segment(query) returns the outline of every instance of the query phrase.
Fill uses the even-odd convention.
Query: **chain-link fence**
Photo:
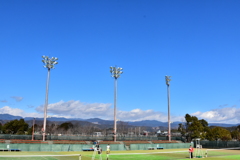
[[[10,144],[0,143],[0,147],[1,149],[10,150],[15,149],[13,150],[30,151],[81,151],[84,149],[88,149],[93,147],[93,145],[89,144],[20,144],[14,143],[16,144]],[[111,144],[111,150],[114,151],[121,150],[125,150],[124,145],[122,144]],[[103,144],[99,146],[101,147],[103,151],[106,151],[106,144]]]
[[[51,141],[52,140],[78,140],[89,141],[100,140],[107,141],[111,141],[113,140],[113,136],[93,136],[88,135],[84,136],[80,135],[60,135],[62,136],[54,135],[46,135],[45,140]],[[117,136],[117,141],[137,140],[150,140],[148,141],[155,140],[168,140],[168,137],[164,136],[160,137],[154,136]],[[32,135],[18,135],[4,134],[0,134],[0,139],[10,140],[15,139],[30,140],[32,139]],[[42,135],[34,135],[34,140],[41,140],[43,139]],[[177,140],[182,141],[182,137],[171,137],[172,140]]]
[[[231,148],[240,147],[240,142],[238,141],[200,141],[200,145],[202,145],[202,148]],[[196,142],[194,142],[194,146],[196,147]]]
[[[157,144],[130,144],[130,149],[133,150],[143,150],[154,149],[152,148],[156,149],[160,148],[164,149],[168,149],[183,148],[189,148],[189,146],[193,144],[190,143],[161,143]]]

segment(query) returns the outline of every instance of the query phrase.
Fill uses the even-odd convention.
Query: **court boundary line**
[[[65,155],[0,155],[0,157],[45,157],[58,156],[62,156],[60,157],[65,156],[79,156],[82,154],[69,154]]]
[[[233,148],[225,148],[213,149],[206,149],[209,150],[223,150],[236,149],[240,149],[240,147],[235,147]]]
[[[156,154],[163,153],[170,153],[185,152],[190,152],[187,150],[183,151],[175,151],[161,152],[154,152],[140,153],[119,153],[109,154],[112,155],[124,155],[139,154],[154,154],[158,153]],[[237,147],[233,148],[226,148],[214,149],[210,149],[204,148],[204,150],[223,150],[236,149],[240,149],[240,147]]]
[[[176,151],[162,152],[154,152],[140,153],[121,153],[109,154],[112,155],[125,155],[138,154],[150,154],[163,153],[170,153],[183,152],[189,152],[187,150],[185,151]]]

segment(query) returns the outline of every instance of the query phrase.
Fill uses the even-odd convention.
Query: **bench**
[[[154,150],[156,148],[152,147],[148,147],[148,150]]]
[[[94,149],[92,148],[83,148],[82,151],[94,151]]]
[[[165,149],[162,147],[157,147],[157,149]]]
[[[21,151],[21,149],[10,149],[10,151]]]
[[[21,149],[8,149],[0,148],[0,151],[12,151],[10,152],[15,151],[21,151]]]

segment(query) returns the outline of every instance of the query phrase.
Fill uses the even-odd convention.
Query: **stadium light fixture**
[[[48,72],[46,86],[46,95],[45,99],[44,114],[44,120],[42,132],[43,132],[43,141],[45,141],[46,129],[46,121],[47,115],[48,99],[48,91],[49,87],[50,71],[52,69],[54,69],[54,65],[58,64],[57,60],[59,59],[55,57],[53,57],[51,58],[47,56],[42,56],[43,60],[41,61],[44,63],[44,67],[48,69]]]
[[[169,141],[171,141],[171,129],[170,114],[170,87],[169,89],[170,83],[168,83],[172,80],[171,79],[170,80],[171,76],[165,76],[166,83],[167,87],[167,93],[168,97],[167,95],[168,99],[168,133]]]
[[[117,67],[112,67],[111,65],[110,70],[111,75],[114,79],[114,142],[116,142],[117,125],[116,112],[117,108],[116,110],[117,106],[117,80],[123,72],[123,70],[122,72],[123,68]]]

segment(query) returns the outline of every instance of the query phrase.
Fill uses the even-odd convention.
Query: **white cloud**
[[[240,121],[240,108],[232,107],[228,107],[224,108],[216,109],[204,112],[200,112],[200,111],[193,113],[192,115],[196,116],[200,119],[204,119],[209,122],[214,123],[212,122],[219,123],[239,123]]]
[[[95,117],[107,119],[112,119],[111,114],[112,116],[113,111],[111,107],[110,109],[111,104],[107,103],[106,104],[102,103],[85,103],[78,101],[71,100],[71,101],[66,102],[62,101],[52,104],[50,104],[49,103],[47,111],[49,115],[50,114],[67,117],[87,119],[88,118],[97,118]],[[43,112],[44,111],[44,107],[43,105],[38,107],[35,109],[39,112]]]
[[[27,105],[29,109],[30,108],[34,108],[34,106],[32,105]]]
[[[8,114],[16,116],[27,117],[43,117],[43,114],[35,113],[28,113],[23,110],[16,108],[12,108],[8,106],[3,106],[5,107],[0,108],[0,114]]]
[[[114,111],[112,104],[108,103],[86,103],[78,101],[71,100],[66,102],[62,101],[48,105],[48,115],[56,117],[77,118],[87,119],[90,118],[99,118],[107,120],[113,120]],[[199,111],[191,114],[191,115],[196,116],[200,119],[204,119],[210,123],[231,123],[235,124],[240,122],[240,108],[236,108],[235,106],[233,107],[220,108],[204,112]],[[126,111],[120,110],[117,111],[117,119],[124,121],[131,121],[152,120],[156,120],[164,122],[168,122],[168,115],[164,113],[156,111],[150,109],[148,110],[143,110],[138,108],[130,111]],[[6,113],[17,116],[28,117],[43,117],[44,106],[43,105],[36,108],[39,113],[27,113],[26,111],[16,108],[12,108],[7,106],[0,108],[0,114]],[[183,121],[185,115],[179,116],[174,116],[172,113],[171,118],[171,122],[179,121]]]
[[[23,97],[15,96],[10,97],[14,99],[18,102],[19,102],[23,100]]]
[[[24,111],[20,109],[16,108],[10,108],[9,106],[5,106],[1,108],[0,109],[0,113],[3,114],[9,114],[17,116],[22,115]]]
[[[118,115],[119,119],[124,121],[125,120],[133,121],[150,120],[156,120],[164,122],[167,122],[168,120],[168,115],[162,114],[164,113],[153,111],[154,110],[149,110],[133,109],[135,110],[127,111],[118,111]],[[171,116],[171,121],[180,121],[180,120],[182,117]]]
[[[103,104],[105,103],[85,103],[78,101],[77,101],[72,100],[67,102],[61,101],[53,104],[49,104],[48,107],[48,114],[49,114],[71,118],[80,118],[84,119],[91,118],[100,118],[108,120],[112,120],[113,118],[114,112],[112,107],[110,106],[113,105],[109,103]],[[117,113],[117,119],[119,119],[122,121],[131,121],[150,120],[157,120],[165,122],[168,120],[168,116],[162,113],[151,110],[147,110],[135,109],[134,110],[128,111],[124,111],[118,110]],[[183,118],[182,117],[178,117],[172,116],[170,121],[179,121]],[[43,105],[36,108],[37,112],[42,112],[44,111],[44,107]]]

